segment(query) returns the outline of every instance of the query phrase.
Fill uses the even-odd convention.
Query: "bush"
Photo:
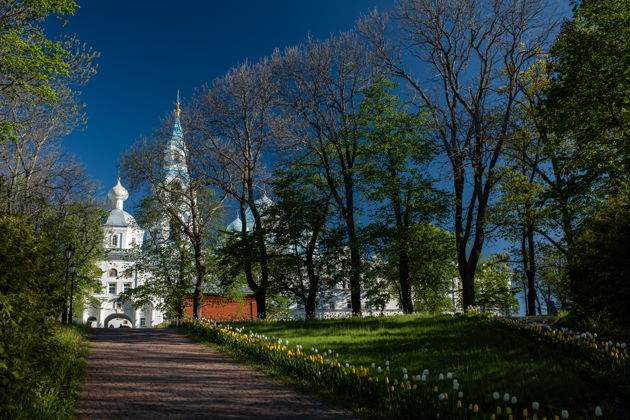
[[[58,300],[57,291],[60,287],[47,272],[47,257],[50,253],[47,242],[35,236],[30,227],[19,218],[0,215],[0,294],[0,406],[4,410],[10,410],[15,402],[42,380],[50,355],[55,353],[55,344],[50,335],[55,304]]]
[[[587,220],[582,231],[576,238],[570,250],[569,270],[574,310],[580,315],[597,323],[606,323],[630,326],[630,262],[630,205],[617,201],[612,201],[604,209]]]

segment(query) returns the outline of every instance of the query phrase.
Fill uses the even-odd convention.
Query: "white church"
[[[86,308],[82,315],[82,321],[94,327],[127,328],[136,328],[153,327],[161,323],[167,318],[158,308],[159,301],[136,309],[131,302],[119,303],[119,294],[143,284],[146,276],[134,269],[130,251],[135,247],[142,246],[145,231],[138,226],[133,216],[124,210],[124,202],[130,196],[118,178],[117,184],[109,190],[108,197],[113,204],[103,228],[104,234],[103,246],[107,251],[107,258],[97,263],[103,274],[99,279],[102,289],[92,296],[94,304]],[[166,146],[164,155],[167,180],[177,178],[179,182],[186,182],[184,160],[176,158],[184,153],[183,131],[180,120],[180,106],[178,97],[174,114],[174,125],[172,135]],[[347,284],[340,284],[320,302],[316,310],[317,316],[325,318],[347,316],[351,314],[350,295]],[[364,303],[367,315],[391,315],[401,313],[396,300],[392,300],[381,308],[371,308]],[[289,306],[290,316],[294,318],[303,318],[305,314],[304,307],[295,301]],[[238,217],[226,227],[226,231],[241,231],[243,221]],[[263,209],[274,203],[265,195],[255,203]],[[246,230],[251,231],[253,227],[253,217],[248,213]],[[166,224],[162,229],[169,229]]]

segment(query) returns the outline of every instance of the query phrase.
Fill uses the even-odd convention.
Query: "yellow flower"
[[[476,413],[478,413],[479,409],[479,407],[476,403],[473,408],[473,412]]]
[[[436,386],[438,385],[434,386],[434,392],[437,393],[438,391],[438,386]]]
[[[528,411],[525,407],[525,409],[523,409],[523,415],[524,417],[528,417]]]
[[[508,414],[512,414],[512,412],[511,407],[506,407],[505,411],[507,415]]]
[[[501,415],[502,414],[502,410],[501,406],[497,406],[497,411],[496,409],[497,414]]]
[[[458,400],[457,403],[457,408],[461,408],[462,407],[462,403],[461,400]]]
[[[389,379],[386,375],[385,379],[385,383],[388,384],[390,383]]]

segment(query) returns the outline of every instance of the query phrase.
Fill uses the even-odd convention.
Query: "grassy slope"
[[[432,375],[452,371],[469,397],[485,399],[494,391],[516,395],[522,401],[538,401],[546,406],[565,407],[584,404],[588,400],[593,403],[605,395],[593,395],[598,391],[579,374],[574,361],[568,360],[556,351],[516,335],[506,329],[493,327],[471,318],[446,316],[434,317],[413,315],[401,317],[339,320],[239,323],[252,331],[289,340],[291,345],[302,344],[306,350],[316,346],[320,352],[330,349],[340,354],[340,359],[359,365],[368,365],[373,362],[383,367],[388,359],[393,373],[399,373],[404,366],[413,374],[421,373],[424,368],[429,369]]]
[[[56,344],[56,352],[49,354],[47,365],[42,367],[40,380],[34,384],[30,392],[22,396],[22,400],[16,402],[17,409],[9,417],[16,419],[70,419],[74,417],[74,410],[85,370],[88,345],[85,328],[81,326],[59,326],[53,339]]]

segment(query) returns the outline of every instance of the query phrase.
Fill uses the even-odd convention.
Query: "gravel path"
[[[351,415],[315,397],[298,392],[279,383],[250,368],[237,363],[205,346],[198,344],[170,329],[102,329],[94,329],[89,353],[87,371],[76,414],[79,419],[305,419],[350,419]]]

